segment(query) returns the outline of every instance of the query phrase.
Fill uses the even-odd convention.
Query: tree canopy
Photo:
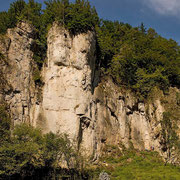
[[[102,66],[115,81],[117,83],[120,85],[124,85],[130,88],[140,96],[145,97],[151,92],[154,87],[157,87],[165,91],[171,86],[180,87],[180,49],[179,45],[175,41],[171,39],[167,40],[156,33],[154,29],[150,28],[147,31],[143,24],[139,27],[134,28],[128,24],[121,23],[117,22],[107,21],[102,21],[100,26],[96,28],[97,33],[97,37],[99,48],[99,52],[98,56],[100,60]]]

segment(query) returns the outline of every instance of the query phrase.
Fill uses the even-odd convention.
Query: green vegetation
[[[60,169],[61,163],[66,164],[68,169],[73,169],[81,171],[80,166],[82,162],[78,161],[81,159],[74,146],[69,139],[67,135],[57,134],[50,133],[43,135],[40,130],[32,127],[26,124],[17,125],[13,131],[10,138],[9,121],[5,120],[5,118],[8,119],[6,114],[3,108],[0,108],[1,122],[1,130],[0,135],[5,139],[2,139],[0,149],[0,178],[19,177],[28,177],[28,176],[32,177],[36,176],[39,172],[50,177],[51,177],[52,171],[55,176],[55,171]]]
[[[167,162],[171,156],[171,160],[173,155],[174,154],[179,154],[180,152],[180,140],[178,136],[179,129],[178,128],[180,114],[179,97],[179,92],[178,90],[174,88],[170,88],[169,92],[167,95],[163,95],[163,97],[161,97],[161,103],[162,103],[165,110],[164,114],[163,112],[163,117],[161,121],[161,128],[162,126],[161,135],[162,136],[161,145],[163,146],[162,150],[167,152]],[[176,158],[179,159],[180,157],[180,156]]]
[[[103,21],[103,24],[97,29],[98,35],[98,40],[100,48],[101,54],[100,58],[103,66],[109,73],[113,77],[115,81],[121,85],[125,85],[133,90],[140,96],[146,97],[150,93],[155,86],[165,91],[171,86],[175,86],[179,87],[180,83],[180,49],[177,43],[171,39],[168,40],[159,36],[151,27],[147,32],[144,28],[143,24],[137,28],[132,28],[130,25],[117,22]]]
[[[9,140],[10,138],[10,118],[9,113],[5,104],[1,104],[0,107],[0,146],[5,142]]]
[[[172,114],[169,112],[164,112],[163,114],[163,118],[161,122],[162,130],[163,141],[162,144],[164,144],[164,148],[163,149],[168,152],[168,160],[171,156],[171,152],[173,147],[174,149],[176,148],[180,150],[180,147],[178,146],[179,142],[179,140],[178,136],[176,132],[177,127],[178,128],[176,124],[174,123],[173,114]]]
[[[105,171],[110,175],[112,180],[127,179],[161,179],[165,180],[172,179],[180,179],[180,168],[169,164],[165,164],[157,152],[149,151],[137,151],[133,149],[128,150],[123,147],[119,148],[115,146],[106,146],[103,151],[103,155],[97,165],[90,165],[83,169],[83,160],[70,140],[67,135],[49,133],[43,135],[40,130],[41,129],[34,128],[26,124],[16,125],[10,137],[10,123],[6,108],[3,106],[0,110],[0,118],[4,120],[1,124],[1,135],[6,138],[1,142],[0,151],[0,178],[4,179],[13,178],[19,179],[22,178],[44,177],[53,178],[64,178],[73,177],[77,179],[98,179],[100,172]],[[67,165],[67,169],[61,169],[60,166],[62,162]]]
[[[112,146],[108,146],[110,147],[106,147],[107,151],[101,159],[101,163],[98,164],[98,167],[94,167],[94,174],[97,174],[97,180],[98,178],[98,174],[103,171],[107,172],[111,177],[112,180],[125,180],[130,179],[135,180],[133,179],[146,180],[163,180],[176,179],[180,179],[180,168],[169,164],[165,165],[161,158],[158,154],[157,152],[149,151],[151,152],[146,151],[138,152],[140,151],[130,150],[120,150],[119,148]]]
[[[33,72],[33,79],[35,83],[36,84],[40,84],[41,82],[41,77],[39,68],[35,68]]]
[[[7,23],[8,19],[7,12],[0,12],[0,33],[2,34],[6,33],[6,31],[8,27]]]
[[[72,34],[76,34],[86,32],[89,30],[93,30],[93,27],[98,24],[99,20],[98,16],[94,7],[92,9],[88,1],[82,0],[76,0],[75,3],[71,3],[70,4],[68,0],[48,0],[50,1],[45,1],[46,7],[44,11],[44,18],[46,22],[45,24],[51,24],[55,21],[62,25],[64,25],[66,29],[68,29]]]

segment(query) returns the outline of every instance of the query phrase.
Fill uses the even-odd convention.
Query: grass
[[[129,150],[121,151],[121,153],[118,149],[116,153],[114,150],[111,153],[104,155],[98,165],[98,168],[94,170],[96,175],[97,180],[98,179],[97,175],[97,171],[99,172],[103,171],[107,172],[110,176],[112,180],[179,180],[180,178],[180,167],[175,166],[170,164],[165,165],[161,158],[157,152],[149,152],[145,151],[141,152],[133,150]]]

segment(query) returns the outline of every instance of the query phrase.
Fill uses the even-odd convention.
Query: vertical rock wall
[[[88,32],[85,34],[80,34],[76,36],[71,36],[65,29],[61,27],[56,24],[50,29],[48,35],[48,45],[47,58],[48,56],[47,65],[43,71],[43,80],[45,83],[42,93],[42,102],[36,109],[35,117],[36,121],[35,126],[43,127],[44,132],[61,132],[69,134],[70,138],[71,138],[80,143],[82,141],[81,136],[82,138],[83,129],[87,128],[89,134],[86,138],[90,139],[85,143],[88,143],[88,148],[92,149],[93,136],[92,133],[92,128],[88,128],[91,124],[92,120],[91,107],[92,95],[94,87],[93,86],[95,67],[95,62],[96,58],[95,54],[96,48],[95,34],[92,32]]]
[[[3,55],[3,63],[1,63],[1,71],[3,74],[7,85],[9,87],[4,89],[5,93],[5,97],[4,97],[6,101],[9,105],[11,112],[11,116],[14,124],[22,122],[26,122],[30,123],[30,111],[32,104],[31,100],[34,96],[35,89],[32,74],[33,58],[32,60],[33,54],[31,50],[31,46],[33,42],[34,35],[34,31],[33,27],[23,21],[22,23],[18,24],[16,28],[12,29],[8,29],[6,36],[1,37],[0,44],[0,50]]]
[[[160,146],[157,138],[154,139],[155,134],[154,133],[158,127],[164,111],[159,102],[155,102],[157,108],[155,109],[153,105],[150,109],[151,117],[145,110],[145,104],[137,101],[137,100],[132,94],[121,90],[110,80],[102,81],[96,88],[94,84],[96,71],[95,66],[96,54],[96,47],[95,34],[92,32],[72,36],[64,29],[56,24],[50,29],[48,36],[47,66],[43,70],[44,85],[42,93],[42,101],[39,105],[35,107],[35,126],[40,126],[46,132],[52,131],[66,133],[82,147],[87,150],[87,155],[93,155],[95,159],[97,158],[105,144],[124,144],[127,148],[132,143],[135,148],[141,150],[145,149],[149,150],[153,147],[157,150],[159,150]],[[152,117],[156,115],[156,119]]]

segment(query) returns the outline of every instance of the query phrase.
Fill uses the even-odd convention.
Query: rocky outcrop
[[[35,109],[34,125],[43,128],[44,132],[50,132],[48,131],[67,133],[70,137],[76,141],[79,148],[82,147],[88,155],[93,155],[94,160],[98,158],[103,147],[107,144],[111,144],[118,145],[122,144],[128,148],[132,145],[137,149],[142,150],[155,150],[164,155],[162,150],[161,123],[163,113],[165,110],[158,98],[152,103],[147,103],[141,102],[131,93],[118,87],[109,79],[98,81],[98,70],[96,67],[96,47],[95,34],[90,32],[73,36],[63,28],[55,24],[50,30],[48,36],[48,48],[47,55],[48,59],[43,71],[44,86],[42,93],[42,101]]]
[[[17,27],[13,29],[8,29],[6,36],[1,37],[0,44],[0,51],[3,55],[3,60],[5,60],[1,62],[1,73],[3,74],[6,81],[6,87],[4,90],[5,93],[4,96],[5,101],[8,103],[11,111],[11,116],[14,124],[22,122],[26,122],[30,123],[30,110],[32,105],[31,100],[34,96],[35,89],[32,75],[33,69],[32,71],[33,63],[33,54],[31,50],[31,46],[33,42],[34,35],[34,31],[33,27],[23,21],[22,23],[19,23]]]
[[[101,82],[98,87],[95,91],[95,100],[97,108],[98,124],[98,131],[101,132],[98,137],[98,141],[101,145],[106,143],[115,145],[119,144],[123,144],[127,148],[133,145],[135,149],[144,150],[151,150],[153,147],[155,150],[159,150],[160,146],[157,138],[154,138],[154,130],[157,129],[160,124],[160,119],[161,121],[163,111],[161,105],[158,105],[159,101],[155,102],[157,109],[155,110],[153,105],[149,110],[150,112],[146,112],[146,108],[144,103],[139,101],[129,92],[119,88],[109,79],[104,82]],[[151,125],[155,120],[156,124]],[[152,117],[149,116],[150,113]]]
[[[165,108],[159,97],[155,98],[154,101],[146,103],[138,100],[131,92],[115,85],[110,78],[104,78],[99,81],[99,73],[96,62],[96,40],[95,33],[90,31],[74,36],[62,27],[54,23],[48,34],[47,44],[48,46],[47,55],[47,59],[42,70],[42,78],[44,85],[41,92],[35,93],[38,91],[35,87],[33,79],[33,54],[30,48],[33,42],[33,28],[25,23],[21,23],[14,29],[8,30],[7,36],[0,43],[0,50],[8,62],[1,63],[2,70],[6,85],[4,91],[5,92],[3,96],[10,106],[13,122],[28,122],[37,127],[40,127],[44,133],[51,131],[56,133],[59,132],[68,134],[70,138],[76,142],[79,149],[81,149],[94,160],[98,159],[104,146],[108,144],[119,145],[123,145],[128,148],[133,145],[135,149],[144,150],[156,150],[166,158],[167,152],[163,148],[163,142],[161,122]]]
[[[35,126],[43,127],[45,133],[49,131],[68,133],[71,138],[77,139],[81,130],[79,129],[82,128],[89,127],[91,119],[90,111],[92,98],[92,94],[94,90],[93,83],[94,79],[95,67],[95,62],[96,58],[95,54],[96,48],[95,34],[89,31],[88,33],[84,34],[80,34],[76,36],[71,36],[69,32],[64,29],[56,24],[49,31],[47,40],[48,44],[47,56],[48,58],[47,65],[42,72],[43,80],[45,84],[43,88],[42,95],[42,102],[35,109]],[[91,139],[88,143],[92,143]]]

